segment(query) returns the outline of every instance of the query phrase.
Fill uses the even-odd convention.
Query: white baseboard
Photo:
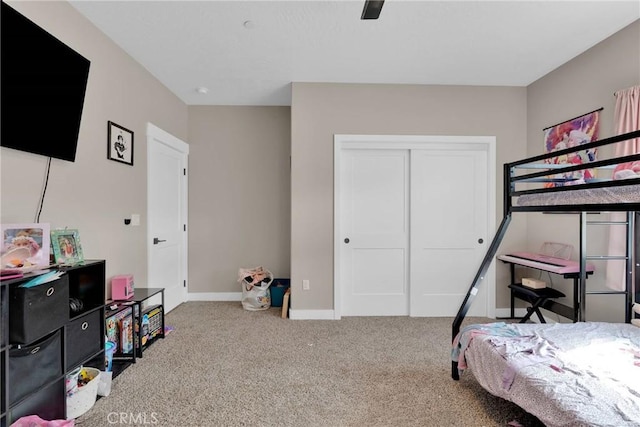
[[[242,297],[242,292],[211,292],[207,293],[188,293],[188,301],[241,301]]]
[[[289,309],[289,318],[295,320],[335,320],[334,310],[299,310]]]

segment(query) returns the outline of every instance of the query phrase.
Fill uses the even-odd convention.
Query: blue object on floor
[[[275,278],[271,284],[269,288],[271,292],[271,307],[282,307],[283,301],[283,297],[286,291],[290,286],[290,278]]]

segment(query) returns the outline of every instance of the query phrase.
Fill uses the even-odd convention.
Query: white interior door
[[[495,225],[495,137],[335,135],[335,164],[334,305],[335,317],[358,315],[454,316],[459,309],[488,245],[488,233]],[[490,317],[495,316],[495,272],[490,267],[469,314]]]
[[[411,150],[411,242],[410,315],[415,316],[454,316],[467,292],[472,279],[487,249],[487,210],[488,206],[487,152],[483,150]],[[481,286],[468,315],[487,316],[487,286]]]
[[[180,140],[150,124],[148,130],[148,207],[148,285],[155,288],[164,287],[165,313],[187,300],[187,174],[188,145]]]
[[[409,224],[408,207],[409,185],[409,154],[407,150],[344,150],[341,177],[342,234],[342,267],[342,314],[349,316],[384,315],[408,315],[407,287],[408,283],[408,240]]]

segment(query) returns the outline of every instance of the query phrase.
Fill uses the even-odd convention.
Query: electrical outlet
[[[302,282],[302,286],[303,290],[310,290],[310,283],[308,279],[304,279]]]

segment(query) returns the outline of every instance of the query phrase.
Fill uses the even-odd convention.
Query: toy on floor
[[[636,314],[640,315],[640,304],[638,303],[634,303],[632,306],[632,311]],[[636,325],[634,326],[640,327],[640,318],[632,318],[631,320],[631,324]]]

